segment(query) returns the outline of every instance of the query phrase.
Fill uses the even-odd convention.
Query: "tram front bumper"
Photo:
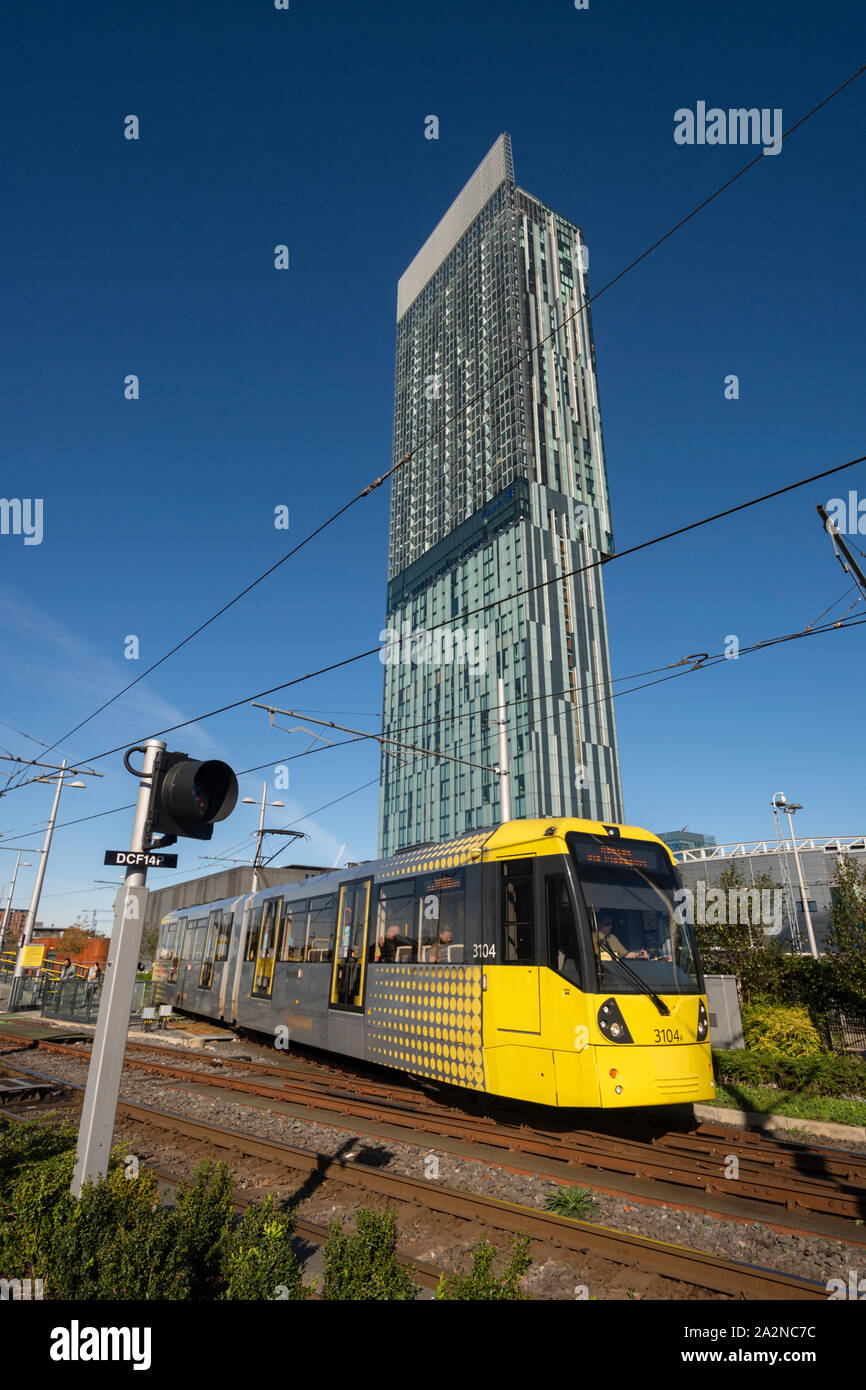
[[[597,1072],[601,1107],[610,1108],[714,1101],[715,1095],[711,1050],[709,1042],[688,1044],[650,1045],[629,1044],[596,1046]]]

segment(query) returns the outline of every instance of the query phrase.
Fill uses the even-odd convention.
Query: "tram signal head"
[[[170,836],[209,840],[213,834],[213,824],[228,817],[234,808],[238,797],[238,783],[234,772],[228,764],[219,760],[200,761],[190,758],[186,753],[165,751],[160,754],[154,772],[150,808],[150,833],[157,832]]]

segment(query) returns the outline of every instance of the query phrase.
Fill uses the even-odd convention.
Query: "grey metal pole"
[[[76,1198],[86,1182],[94,1182],[107,1173],[117,1108],[125,1049],[147,899],[146,868],[129,867],[115,901],[114,923],[84,1099],[71,1190]],[[145,833],[153,786],[152,775],[158,753],[166,749],[165,743],[151,738],[146,744],[130,846],[134,852],[146,851]]]
[[[497,721],[499,730],[499,763],[501,822],[507,822],[512,818],[511,807],[510,779],[506,725],[505,690],[504,679],[500,676],[497,683],[497,699],[499,707],[499,717]]]
[[[18,870],[22,854],[26,851],[20,850],[17,855],[15,868],[13,874],[8,898],[6,903],[2,927],[0,927],[0,951],[5,945],[6,935],[15,888]]]
[[[263,786],[259,825],[257,835],[257,840],[252,873],[252,884],[251,891],[254,895],[258,890],[258,871],[263,833],[263,828],[266,804],[266,800],[268,784],[266,779]]]
[[[19,978],[23,972],[22,960],[24,949],[31,941],[47,864],[47,859],[52,839],[67,760],[64,758],[58,780],[55,796],[33,889],[29,908],[25,923],[23,942],[19,948],[14,974],[14,978]]]
[[[818,955],[804,879],[793,827],[793,811],[785,808],[789,820],[790,834],[801,895],[808,938],[812,957],[817,960]]]

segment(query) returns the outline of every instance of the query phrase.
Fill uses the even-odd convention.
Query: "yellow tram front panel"
[[[621,994],[617,996],[594,996],[591,1000],[593,1019],[592,1035],[599,1085],[600,1105],[605,1108],[714,1101],[715,1093],[710,1040],[697,1042],[698,1009],[701,1001],[706,1009],[706,996],[694,994],[659,994],[660,998],[670,1011],[667,1016],[661,1015],[651,999],[643,995]],[[597,1011],[610,998],[614,997],[633,1040],[629,1043],[613,1043],[601,1035],[597,1022]]]
[[[486,1090],[539,1104],[581,1108],[646,1106],[715,1099],[710,1042],[696,1042],[699,1003],[704,995],[660,995],[670,1014],[661,1016],[651,999],[641,995],[588,995],[547,967],[487,966],[484,970],[483,1042]],[[597,1019],[599,1008],[614,996],[633,1040],[629,1043],[611,1043],[600,1031]]]

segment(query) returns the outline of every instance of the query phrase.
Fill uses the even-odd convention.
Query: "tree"
[[[827,952],[834,958],[839,981],[842,986],[861,996],[866,996],[866,865],[861,865],[850,855],[844,854],[837,858],[831,890],[832,902],[826,940]]]
[[[144,926],[141,937],[139,956],[142,962],[152,962],[156,957],[160,926],[158,921]]]
[[[89,940],[95,937],[95,932],[73,925],[64,930],[60,938],[58,950],[72,957],[79,956],[84,952]]]
[[[721,875],[715,887],[722,890],[724,898],[721,904],[710,898],[712,886],[707,882],[707,902],[704,922],[696,921],[695,928],[698,947],[705,969],[719,969],[736,977],[741,996],[748,1002],[753,994],[761,994],[777,987],[782,958],[778,944],[763,933],[768,924],[765,908],[781,901],[778,897],[767,898],[766,894],[781,894],[781,888],[765,872],[746,885],[736,864],[731,864]]]

